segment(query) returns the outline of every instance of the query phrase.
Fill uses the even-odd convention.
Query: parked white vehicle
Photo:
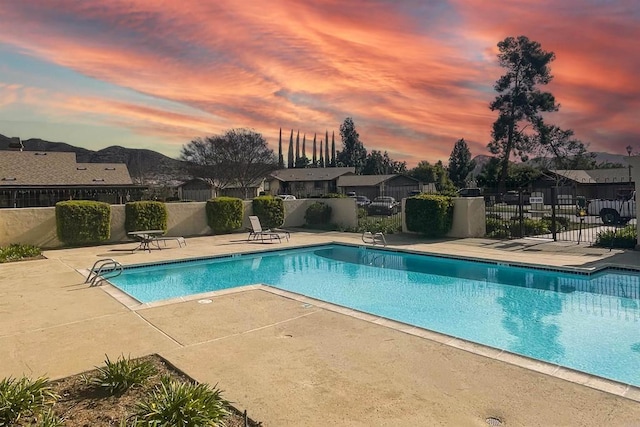
[[[587,214],[590,215],[599,216],[604,224],[610,225],[615,224],[623,225],[630,221],[631,219],[636,218],[636,192],[634,191],[629,197],[617,200],[595,199],[589,200],[587,203]]]

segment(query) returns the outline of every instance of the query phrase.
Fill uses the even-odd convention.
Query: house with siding
[[[42,207],[53,206],[60,200],[96,200],[114,204],[123,203],[129,200],[139,200],[146,187],[133,184],[126,164],[114,163],[76,163],[76,153],[68,152],[49,152],[0,150],[0,208]]]
[[[399,200],[408,196],[411,191],[420,191],[420,182],[416,179],[405,175],[397,174],[389,175],[345,175],[338,178],[337,185],[340,192],[345,193],[355,192],[358,195],[366,196],[372,200],[376,197],[381,196],[390,196]]]
[[[535,184],[535,187],[556,187],[556,191],[560,199],[567,199],[566,204],[572,204],[576,195],[583,196],[587,199],[616,199],[622,194],[629,193],[635,189],[635,185],[628,168],[611,168],[607,169],[579,170],[551,170]]]
[[[332,193],[338,193],[338,188],[337,181],[342,176],[355,174],[355,167],[335,167],[333,168],[294,168],[282,169],[272,172],[265,182],[264,191],[268,194],[274,195],[285,194],[290,194],[299,198],[316,197]]]

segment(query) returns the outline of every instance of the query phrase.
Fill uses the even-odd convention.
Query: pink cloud
[[[475,154],[485,153],[495,115],[488,108],[494,82],[501,72],[495,61],[496,43],[508,35],[525,34],[558,55],[552,67],[555,79],[549,88],[563,106],[553,121],[571,129],[595,149],[618,150],[630,135],[639,136],[632,119],[633,111],[638,111],[639,87],[634,76],[640,64],[633,44],[640,34],[638,20],[627,13],[633,3],[621,1],[593,13],[581,13],[578,3],[517,1],[491,6],[478,0],[458,0],[436,6],[415,2],[352,1],[347,4],[331,0],[312,2],[280,0],[269,3],[225,0],[196,2],[139,0],[115,1],[100,4],[74,0],[54,0],[44,3],[34,0],[0,4],[0,35],[6,43],[29,55],[149,96],[186,105],[201,113],[176,113],[165,108],[115,100],[113,94],[105,94],[103,100],[79,94],[62,95],[69,115],[90,111],[99,120],[146,134],[152,133],[178,146],[199,133],[208,134],[234,127],[251,127],[265,134],[276,149],[278,129],[304,129],[308,133],[336,130],[347,115],[353,117],[367,148],[388,150],[393,157],[410,161],[447,159],[456,139],[465,138]]]

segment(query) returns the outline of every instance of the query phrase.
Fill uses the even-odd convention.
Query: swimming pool
[[[147,302],[260,283],[489,346],[640,387],[640,274],[631,271],[605,270],[592,274],[528,268],[488,262],[478,262],[340,245],[327,245],[176,263],[130,268],[110,282],[141,302]]]

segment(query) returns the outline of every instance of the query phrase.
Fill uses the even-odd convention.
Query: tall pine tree
[[[316,135],[314,132],[313,147],[312,163],[314,167],[317,167],[317,160],[316,139]]]
[[[321,138],[320,143],[320,152],[319,163],[319,167],[324,168],[325,166],[323,154],[323,142]]]
[[[299,129],[297,132],[296,138],[295,157],[295,167],[299,167],[297,165],[299,164],[300,160],[300,146],[299,133]]]
[[[335,138],[335,133],[336,132],[332,131],[332,136],[331,155],[331,167],[336,167],[336,157]]]

